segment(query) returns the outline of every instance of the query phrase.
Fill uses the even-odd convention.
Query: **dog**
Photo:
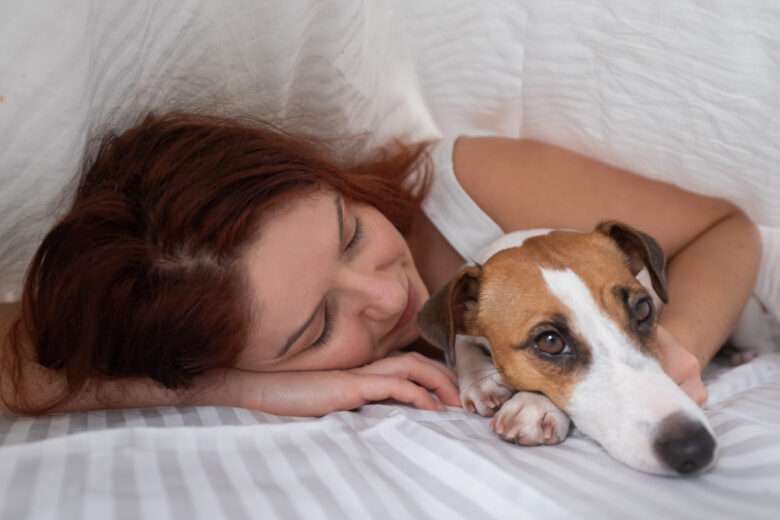
[[[554,444],[564,441],[573,422],[581,432],[598,442],[612,457],[637,470],[663,475],[689,475],[704,472],[715,464],[718,447],[713,430],[701,408],[662,370],[654,341],[658,313],[667,296],[664,253],[652,237],[623,223],[607,220],[590,232],[559,230],[534,230],[507,234],[488,247],[425,303],[418,316],[418,325],[425,340],[445,351],[446,361],[458,374],[461,402],[465,408],[485,416],[493,416],[490,427],[503,439],[525,445]]]

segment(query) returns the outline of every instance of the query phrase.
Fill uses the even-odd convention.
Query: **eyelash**
[[[326,301],[324,309],[324,324],[322,332],[318,338],[312,343],[311,347],[318,347],[326,344],[332,335],[333,325],[332,313],[330,307]],[[354,250],[361,241],[363,237],[362,225],[360,219],[356,217],[355,222],[355,229],[351,238],[345,247],[346,251]]]
[[[333,321],[332,319],[330,307],[326,301],[324,308],[324,324],[322,332],[318,338],[312,343],[311,347],[317,347],[325,344],[330,338],[332,331],[332,325]]]
[[[359,244],[363,237],[363,233],[361,221],[358,217],[355,220],[355,230],[350,240],[344,248],[348,251],[355,248]]]

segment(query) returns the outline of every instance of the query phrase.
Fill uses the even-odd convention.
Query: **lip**
[[[393,329],[394,333],[406,327],[415,317],[418,311],[419,303],[419,298],[414,290],[413,285],[409,281],[408,288],[408,294],[406,306],[402,314]]]

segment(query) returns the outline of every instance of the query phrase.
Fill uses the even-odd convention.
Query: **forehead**
[[[556,232],[548,235],[530,238],[521,247],[504,250],[493,256],[484,266],[480,298],[480,322],[491,323],[489,327],[501,327],[501,309],[511,308],[516,315],[513,326],[517,328],[518,320],[532,321],[536,318],[561,313],[560,301],[551,293],[548,281],[543,278],[542,269],[553,270],[569,269],[580,278],[598,304],[609,309],[614,298],[612,291],[613,286],[639,287],[639,284],[629,270],[624,255],[611,239],[599,233]]]
[[[303,194],[268,215],[242,257],[250,293],[256,311],[257,325],[263,332],[263,340],[278,345],[284,338],[316,305],[328,282],[329,261],[336,258],[339,234],[335,194],[323,191],[308,194]]]

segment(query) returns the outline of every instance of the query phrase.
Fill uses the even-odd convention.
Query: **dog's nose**
[[[680,474],[689,474],[707,467],[713,459],[716,445],[715,439],[701,422],[691,419],[682,413],[678,412],[669,416],[662,421],[654,445],[655,452],[664,463]]]

